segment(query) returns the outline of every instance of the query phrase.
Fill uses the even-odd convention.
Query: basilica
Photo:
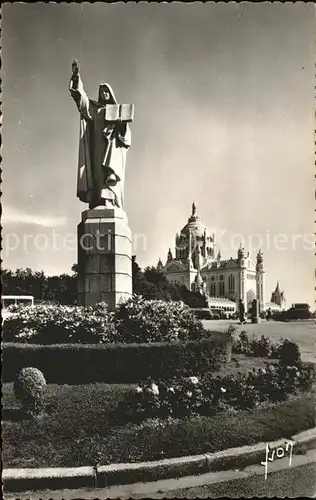
[[[251,258],[248,252],[241,245],[235,258],[223,259],[220,252],[216,247],[215,235],[209,233],[198,216],[195,203],[192,203],[192,215],[188,218],[188,222],[176,236],[175,241],[175,254],[170,248],[164,265],[159,258],[158,267],[169,281],[185,285],[188,289],[202,293],[206,298],[210,309],[219,309],[235,313],[238,309],[239,299],[243,300],[246,310],[250,309],[254,298],[258,299],[260,312],[265,310],[264,297],[265,293],[264,284],[264,269],[262,252],[258,250],[255,263]]]

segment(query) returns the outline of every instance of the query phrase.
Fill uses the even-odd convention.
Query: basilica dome
[[[187,224],[183,227],[180,233],[180,239],[182,237],[181,236],[188,237],[190,232],[191,233],[191,237],[196,238],[202,238],[203,237],[206,230],[205,226],[202,223],[196,212],[196,206],[194,202],[193,201],[192,208],[192,213],[188,220]]]
[[[199,248],[200,256],[200,264],[204,266],[208,260],[214,258],[215,247],[214,236],[209,236],[205,226],[201,221],[196,212],[196,206],[193,201],[192,208],[192,212],[186,225],[182,228],[181,232],[176,235],[176,259],[185,262],[192,259],[193,266],[197,269],[197,259],[196,252]]]

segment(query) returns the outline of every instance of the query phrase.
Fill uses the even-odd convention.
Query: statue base
[[[98,207],[97,209],[86,210],[82,212],[82,220],[78,226],[78,299],[79,305],[90,306],[104,301],[108,304],[109,310],[114,310],[119,303],[124,302],[132,296],[132,248],[131,233],[125,212],[119,208]]]

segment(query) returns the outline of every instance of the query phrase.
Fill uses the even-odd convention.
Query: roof
[[[202,238],[204,234],[205,230],[207,233],[207,229],[206,227],[201,221],[199,217],[196,212],[196,207],[194,202],[193,201],[192,207],[192,211],[191,215],[188,219],[188,220],[187,224],[183,227],[180,234],[188,237],[189,233],[193,233],[195,237]],[[214,239],[210,236],[208,236],[209,241],[211,241]]]
[[[227,265],[233,263],[231,264],[238,266],[238,260],[236,259],[234,259],[230,258],[232,259],[222,260],[220,261],[218,266],[218,262],[217,261],[213,261],[209,262],[206,266],[203,267],[202,271],[214,270],[218,270],[225,269],[229,266]]]
[[[226,298],[209,297],[209,302],[213,304],[224,305],[232,305],[236,306],[236,302]]]

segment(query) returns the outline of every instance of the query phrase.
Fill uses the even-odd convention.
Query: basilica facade
[[[241,245],[235,258],[223,259],[220,252],[216,247],[215,235],[209,233],[197,214],[195,202],[193,203],[191,215],[187,223],[176,236],[174,253],[169,249],[166,262],[159,260],[158,267],[169,281],[185,285],[189,289],[204,294],[210,307],[231,311],[238,309],[239,299],[243,300],[246,310],[250,309],[254,298],[258,299],[260,312],[265,310],[264,297],[265,293],[264,282],[264,269],[262,252],[258,250],[255,263]]]

